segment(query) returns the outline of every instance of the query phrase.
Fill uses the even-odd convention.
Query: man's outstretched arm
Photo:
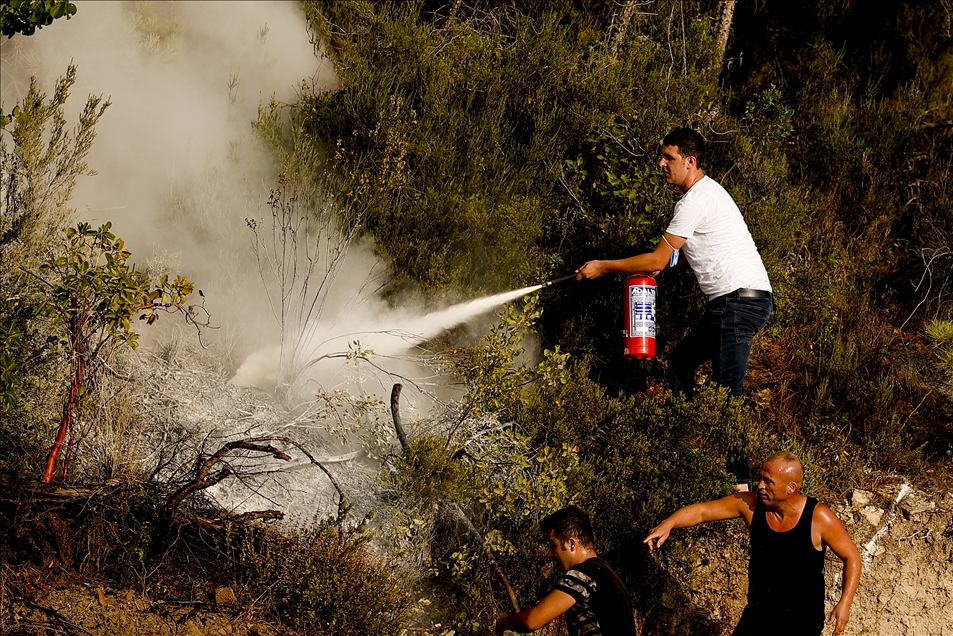
[[[594,279],[606,274],[618,273],[623,274],[653,274],[665,269],[669,264],[669,260],[673,251],[682,247],[687,240],[683,237],[679,237],[665,232],[663,240],[659,241],[654,251],[623,259],[613,260],[595,260],[586,262],[577,272],[577,279]]]
[[[502,635],[504,631],[529,632],[536,631],[567,611],[576,602],[572,596],[559,590],[554,590],[541,600],[537,605],[517,613],[501,618],[497,620],[495,632],[497,636]]]
[[[689,505],[679,509],[657,526],[653,528],[643,542],[647,544],[651,550],[661,547],[667,539],[672,529],[689,527],[706,522],[742,517],[749,523],[756,495],[752,493],[736,493],[716,500]]]
[[[819,525],[822,543],[828,545],[832,550],[844,563],[841,599],[832,611],[827,624],[835,624],[834,636],[841,634],[848,623],[851,604],[859,584],[862,566],[860,554],[843,525],[833,511],[825,505],[818,504],[815,514],[814,521]]]

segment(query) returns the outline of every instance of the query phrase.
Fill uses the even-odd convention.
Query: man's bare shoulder
[[[757,499],[757,494],[750,492],[736,492],[710,501],[707,503],[723,507],[743,509],[741,508],[749,508],[753,510]]]
[[[747,508],[753,511],[756,505],[758,498],[757,492],[736,492],[728,496],[736,500],[738,506]]]
[[[729,507],[737,511],[738,516],[742,517],[749,526],[757,501],[757,494],[753,492],[735,492],[719,500],[724,506]]]
[[[828,506],[824,503],[818,502],[813,513],[813,522],[818,524],[823,528],[842,528],[843,525],[836,513]]]
[[[824,504],[818,503],[816,507],[812,518],[813,528],[812,534],[814,538],[816,547],[820,548],[818,541],[832,549],[837,556],[846,561],[850,559],[859,559],[859,553],[850,535],[834,511]]]

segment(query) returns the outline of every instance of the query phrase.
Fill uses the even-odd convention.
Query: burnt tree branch
[[[393,387],[391,395],[391,412],[397,436],[403,451],[406,452],[408,448],[408,440],[402,424],[399,407],[399,400],[402,387],[401,383],[396,383]]]
[[[248,439],[237,440],[227,443],[202,464],[193,481],[183,486],[171,496],[164,508],[166,516],[171,517],[187,496],[195,492],[215,485],[234,472],[227,465],[212,476],[208,476],[212,469],[225,458],[227,454],[237,449],[241,449],[271,454],[274,458],[290,461],[291,457],[273,446],[259,444],[258,442],[272,441],[277,438],[252,438]]]

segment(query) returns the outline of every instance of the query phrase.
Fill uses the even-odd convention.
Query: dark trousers
[[[693,393],[695,370],[707,361],[712,362],[712,381],[728,388],[733,397],[743,395],[743,383],[753,338],[765,325],[773,312],[773,300],[769,297],[739,297],[736,291],[710,301],[703,317],[674,349],[669,358],[669,380],[672,391],[677,395],[685,395],[690,399]],[[735,457],[729,457],[728,471],[736,476],[738,483],[745,483],[750,480],[751,470],[750,461],[744,448],[739,450]]]

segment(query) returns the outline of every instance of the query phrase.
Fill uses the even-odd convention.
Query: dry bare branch
[[[231,468],[227,466],[211,476],[209,474],[213,467],[221,461],[230,452],[237,449],[241,449],[270,454],[276,458],[286,461],[290,461],[291,457],[273,446],[260,444],[257,442],[272,441],[268,438],[252,438],[232,441],[226,444],[203,463],[193,481],[187,484],[174,493],[163,509],[167,517],[171,517],[184,499],[194,492],[208,488],[218,483],[233,473]]]
[[[255,511],[244,513],[235,517],[231,520],[237,523],[243,523],[255,520],[280,520],[284,518],[284,514],[282,512],[275,510],[265,510],[263,511]]]

